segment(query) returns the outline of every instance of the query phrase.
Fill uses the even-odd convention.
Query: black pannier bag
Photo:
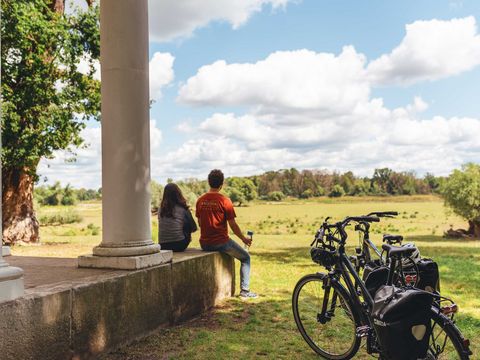
[[[369,262],[365,266],[364,271],[362,277],[366,287],[373,299],[376,292],[381,286],[386,284],[389,270],[386,266],[379,264],[381,263],[377,260]]]
[[[418,269],[418,274],[417,274],[417,270],[414,265],[410,262],[404,265],[403,271],[405,276],[411,275],[418,275],[418,279],[417,288],[431,292],[440,292],[440,284],[439,271],[437,263],[431,259],[426,258],[422,258],[415,263]]]
[[[385,358],[391,360],[414,360],[426,358],[427,354],[429,339],[431,332],[431,307],[433,298],[431,294],[427,292],[413,288],[398,288],[394,286],[382,286],[375,295],[372,313],[373,323]]]

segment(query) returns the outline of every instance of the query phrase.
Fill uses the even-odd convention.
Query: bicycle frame
[[[371,311],[373,304],[373,299],[359,276],[350,260],[346,254],[342,245],[339,249],[339,259],[333,271],[335,273],[340,275],[344,282],[352,300],[354,301],[354,305],[357,309],[359,314],[361,315],[362,325],[372,325],[369,316],[365,312],[365,307],[362,302],[354,284],[357,283],[358,287],[360,290],[368,311]]]

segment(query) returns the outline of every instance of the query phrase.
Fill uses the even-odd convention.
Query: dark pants
[[[164,250],[171,250],[175,252],[183,252],[187,248],[191,241],[191,238],[186,238],[180,241],[179,241],[164,243],[161,244],[161,249]]]

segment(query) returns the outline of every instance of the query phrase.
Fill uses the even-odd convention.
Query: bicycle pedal
[[[370,326],[366,325],[355,328],[357,329],[356,330],[356,336],[360,338],[366,337],[370,334],[371,330]]]

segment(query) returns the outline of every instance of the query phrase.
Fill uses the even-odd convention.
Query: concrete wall
[[[217,253],[202,253],[175,261],[171,264],[127,273],[101,275],[97,277],[85,279],[74,284],[61,284],[36,288],[24,297],[13,301],[0,304],[0,359],[7,360],[92,359],[97,354],[117,347],[149,333],[161,326],[172,324],[188,319],[212,307],[222,299],[233,295],[234,291],[235,266],[231,257]]]

